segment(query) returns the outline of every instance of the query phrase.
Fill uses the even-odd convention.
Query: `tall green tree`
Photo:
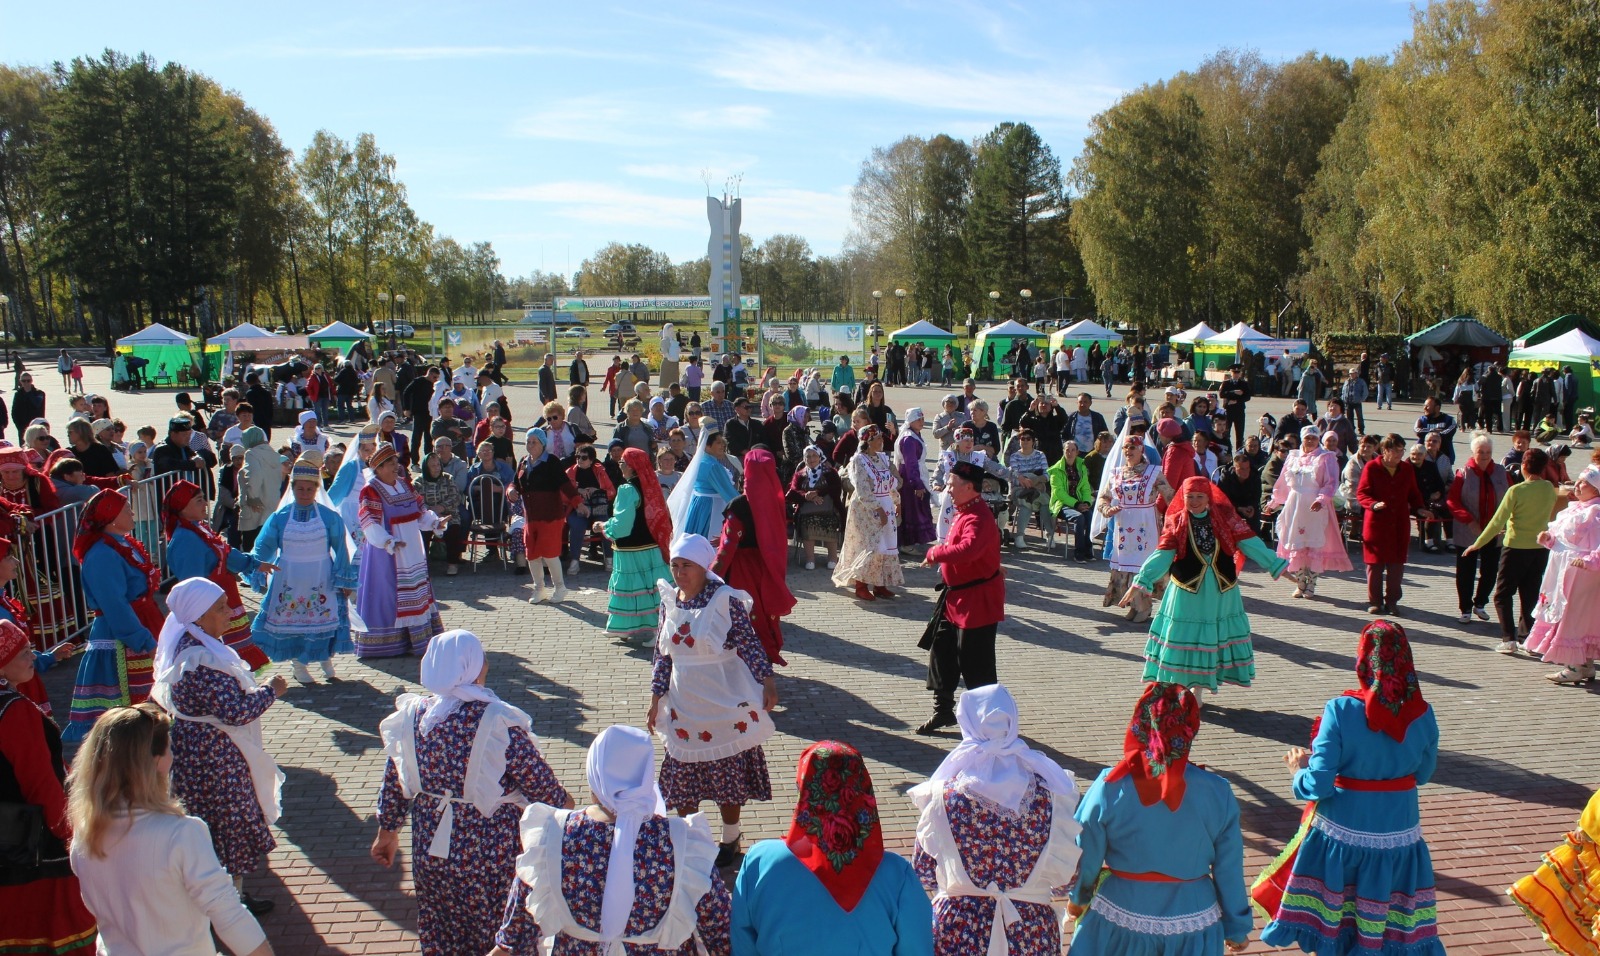
[[[1047,249],[1053,252],[1070,214],[1058,159],[1028,123],[1002,123],[977,142],[972,172],[971,199],[967,210],[966,247],[973,274],[983,288],[1001,293],[1000,303],[1021,313],[1023,304],[1018,292],[1025,288],[1041,297],[1044,292],[1064,294],[1060,264],[1045,255]],[[1056,243],[1043,241],[1051,233]]]
[[[50,109],[56,88],[51,75],[43,70],[0,66],[0,291],[8,293],[13,301],[9,313],[20,321],[7,324],[12,334],[38,334],[45,319],[41,305],[49,299],[48,274],[41,269],[42,249],[43,184],[39,169],[46,151]]]
[[[965,143],[941,133],[925,142],[916,182],[916,229],[911,239],[912,291],[916,317],[932,317],[948,328],[955,328],[955,314],[975,308],[978,294],[972,271],[967,244],[968,208],[974,165],[973,150]]]

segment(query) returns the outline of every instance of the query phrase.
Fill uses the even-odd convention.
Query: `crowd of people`
[[[277,449],[248,395],[229,389],[209,422],[182,394],[164,440],[127,443],[103,396],[76,399],[66,449],[52,449],[48,422],[28,420],[45,440],[0,450],[0,584],[16,577],[31,519],[69,500],[85,500],[71,552],[82,573],[56,584],[79,589],[94,615],[62,731],[37,673],[72,656],[47,608],[0,598],[0,746],[13,776],[0,787],[30,807],[41,854],[0,881],[0,905],[29,919],[9,934],[66,952],[202,952],[212,929],[234,953],[270,953],[257,919],[273,906],[243,889],[274,847],[283,777],[263,743],[262,719],[292,685],[268,668],[286,662],[296,684],[337,680],[336,656],[419,656],[422,694],[403,694],[379,729],[386,761],[371,857],[392,866],[408,824],[422,952],[523,954],[554,938],[556,953],[1057,953],[1062,941],[1056,906],[1076,919],[1072,944],[1086,952],[1239,952],[1264,912],[1263,941],[1328,953],[1403,943],[1407,954],[1438,953],[1431,868],[1415,796],[1434,771],[1439,736],[1398,617],[1411,538],[1455,548],[1463,625],[1498,611],[1504,654],[1528,650],[1562,666],[1557,683],[1593,681],[1600,629],[1589,578],[1600,563],[1600,460],[1567,481],[1556,456],[1518,431],[1511,457],[1496,459],[1490,433],[1474,433],[1455,467],[1456,422],[1429,401],[1413,442],[1360,433],[1339,398],[1296,402],[1245,436],[1250,389],[1236,367],[1215,397],[1168,389],[1157,404],[1137,377],[1110,425],[1085,392],[1071,411],[1021,377],[992,414],[970,378],[935,411],[890,408],[874,362],[856,383],[850,364],[754,378],[724,355],[706,392],[697,349],[675,355],[657,378],[618,355],[601,384],[615,411],[590,410],[588,366],[579,352],[561,402],[548,355],[519,458],[498,359],[453,370],[385,355],[360,373],[370,413],[348,449],[332,441],[315,399]],[[743,849],[742,808],[773,797],[766,751],[782,686],[791,546],[861,602],[896,599],[907,558],[940,569],[936,603],[922,640],[934,710],[919,735],[957,728],[962,740],[911,798],[921,816],[910,860],[885,850],[864,755],[839,740],[811,744],[797,768],[799,798],[787,836]],[[1251,628],[1238,584],[1246,559],[1314,601],[1321,576],[1352,570],[1346,540],[1359,527],[1372,616],[1355,651],[1356,689],[1328,703],[1307,747],[1284,755],[1308,811],[1288,853],[1247,886],[1236,798],[1225,779],[1189,761],[1206,694],[1254,681]],[[530,716],[490,690],[484,644],[468,630],[447,630],[429,578],[435,544],[449,575],[461,564],[468,527],[530,582],[532,605],[564,602],[573,576],[606,577],[606,632],[652,647],[650,702],[639,727],[612,726],[594,739],[580,801],[543,759]],[[1018,709],[1001,682],[994,649],[1007,602],[1002,550],[1025,551],[1036,529],[1041,552],[1109,564],[1106,598],[1148,629],[1144,680],[1121,758],[1080,797],[1073,775],[1020,740]],[[159,542],[176,583],[160,606]],[[480,528],[487,495],[501,524]],[[61,741],[80,743],[68,774]],[[698,812],[714,803],[720,830]],[[260,595],[252,615],[240,585]]]

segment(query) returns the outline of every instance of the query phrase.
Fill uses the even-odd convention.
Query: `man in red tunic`
[[[920,646],[929,650],[928,687],[935,695],[935,713],[916,733],[926,735],[957,724],[954,707],[957,683],[964,679],[968,690],[996,683],[995,642],[998,623],[1004,619],[1005,586],[1000,564],[1000,533],[992,512],[979,496],[984,470],[971,462],[959,462],[951,469],[947,489],[957,509],[944,543],[927,551],[924,566],[940,565],[942,581],[934,616]]]

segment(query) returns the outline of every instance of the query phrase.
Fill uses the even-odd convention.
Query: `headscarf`
[[[1315,438],[1319,438],[1321,433],[1317,426],[1313,424],[1304,427],[1300,429],[1299,436],[1302,442],[1308,437]]]
[[[849,745],[831,739],[812,744],[802,753],[797,770],[799,797],[790,827],[784,839],[794,856],[819,880],[842,909],[850,913],[860,901],[885,854],[878,812],[869,772],[860,753]]]
[[[166,536],[169,540],[177,529],[185,523],[180,516],[182,511],[201,491],[200,487],[194,483],[180,478],[172,485],[163,502],[163,528]]]
[[[179,645],[185,633],[190,634],[226,665],[243,661],[237,652],[215,636],[208,634],[196,626],[196,621],[226,594],[221,587],[207,578],[193,577],[176,584],[169,593],[167,599],[168,613],[160,629],[153,667],[157,682],[169,684],[175,682],[170,672],[176,660]]]
[[[912,789],[911,796],[919,807],[941,797],[944,786],[949,782],[1015,814],[1036,775],[1043,778],[1051,793],[1077,798],[1074,776],[1046,756],[1030,748],[1018,735],[1019,717],[1015,701],[1003,684],[992,684],[964,693],[957,704],[957,718],[963,740],[934,771],[928,782]]]
[[[549,457],[548,447],[549,441],[548,433],[544,429],[537,427],[530,427],[525,433],[525,443],[536,439],[540,442],[541,450],[539,456],[529,463],[529,467],[541,464]]]
[[[672,537],[672,521],[657,476],[651,466],[648,453],[641,449],[631,447],[624,449],[622,459],[635,472],[632,482],[639,491],[646,524],[664,559],[669,559]]]
[[[298,424],[303,427],[306,424],[317,420],[317,416],[314,410],[305,410],[298,417]]]
[[[1600,465],[1591,464],[1583,469],[1576,478],[1576,482],[1582,482],[1590,484],[1596,491],[1600,491]]]
[[[27,450],[16,445],[0,449],[0,469],[11,467],[27,469],[29,465],[29,460]]]
[[[810,414],[810,408],[803,404],[798,404],[786,414],[790,422],[803,428],[807,426]]]
[[[908,429],[911,424],[917,421],[925,421],[926,417],[925,412],[920,408],[914,407],[908,409],[905,414],[904,422]]]
[[[425,736],[468,701],[492,702],[499,698],[491,691],[475,683],[483,668],[485,657],[480,640],[470,632],[458,629],[445,632],[432,639],[420,666],[420,683],[437,698],[420,720],[417,730],[418,736]]]
[[[606,940],[616,940],[624,934],[635,896],[634,857],[639,828],[653,815],[665,815],[666,807],[656,782],[654,746],[651,737],[643,731],[630,726],[613,725],[600,733],[589,748],[586,759],[587,783],[597,803],[615,817],[615,830],[608,862],[600,920],[600,936]]]
[[[1346,691],[1344,695],[1362,699],[1364,703],[1368,729],[1388,735],[1397,741],[1403,741],[1410,723],[1425,712],[1428,706],[1421,693],[1408,640],[1402,627],[1397,623],[1382,618],[1371,622],[1361,632],[1357,655],[1356,670],[1362,689]]]
[[[9,620],[0,620],[0,667],[4,667],[30,646],[27,633],[17,624]]]
[[[1200,726],[1200,706],[1195,697],[1182,685],[1151,682],[1145,688],[1137,703],[1125,737],[1124,758],[1107,773],[1107,782],[1131,775],[1141,804],[1148,807],[1162,801],[1173,812],[1181,805],[1186,787],[1184,773],[1188,764],[1192,742]]]
[[[704,536],[697,534],[683,534],[674,539],[670,552],[670,560],[683,559],[688,560],[706,569],[708,573],[708,580],[720,583],[724,580],[713,571],[716,560],[716,550]]]
[[[744,494],[750,509],[759,551],[767,571],[768,584],[763,594],[769,613],[782,616],[792,612],[796,602],[786,582],[787,562],[786,503],[784,489],[777,473],[776,462],[771,451],[755,447],[744,457],[745,475]]]
[[[695,453],[667,499],[673,531],[682,534],[689,526],[690,513],[698,495],[714,495],[722,499],[724,506],[739,494],[728,468],[706,450],[711,439],[721,434],[719,430],[708,427],[702,429]],[[721,515],[713,515],[714,525],[707,525],[707,533],[720,533]]]
[[[118,517],[129,504],[128,499],[116,491],[102,490],[92,497],[83,508],[79,525],[73,540],[72,552],[77,561],[81,564],[89,550],[104,534],[106,526]]]
[[[1237,570],[1243,567],[1244,555],[1237,545],[1240,540],[1255,536],[1248,526],[1238,515],[1232,504],[1217,485],[1204,476],[1196,475],[1185,479],[1178,488],[1172,504],[1168,508],[1157,546],[1158,550],[1171,550],[1175,552],[1175,559],[1181,559],[1187,554],[1191,517],[1185,502],[1186,495],[1192,492],[1202,492],[1208,495],[1210,523],[1220,551],[1234,554]]]
[[[883,428],[873,423],[862,428],[857,432],[858,444],[857,454],[869,454],[868,447],[870,440],[883,435]]]
[[[267,442],[267,438],[263,429],[258,426],[253,425],[241,432],[241,442],[247,450]]]

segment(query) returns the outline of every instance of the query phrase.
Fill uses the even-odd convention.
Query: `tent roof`
[[[336,321],[308,335],[311,342],[315,342],[326,339],[372,339],[376,337],[370,333],[362,331],[341,321]]]
[[[1510,359],[1569,359],[1600,356],[1600,340],[1591,337],[1579,328],[1573,328],[1564,334],[1529,347],[1515,350],[1510,354]]]
[[[979,336],[1018,337],[1034,339],[1049,337],[1047,333],[1032,329],[1014,320],[1009,320],[988,329],[980,330]]]
[[[153,323],[146,328],[117,340],[116,345],[129,345],[148,344],[152,345],[169,344],[185,344],[195,341],[195,337],[182,334],[159,323]]]
[[[1453,317],[1407,337],[1406,342],[1413,346],[1436,346],[1477,347],[1505,346],[1510,344],[1508,339],[1469,316],[1462,315]]]
[[[1514,349],[1522,349],[1556,337],[1564,332],[1574,328],[1581,329],[1592,338],[1600,339],[1600,325],[1582,315],[1567,314],[1550,321],[1518,337],[1513,344]]]
[[[1273,337],[1257,331],[1246,324],[1241,322],[1204,340],[1204,344],[1208,346],[1227,345],[1236,345],[1241,342],[1267,340]]]
[[[212,337],[213,341],[219,339],[251,338],[275,338],[276,334],[248,322],[245,322],[217,335]]]
[[[887,337],[892,340],[897,337],[918,338],[934,338],[955,339],[955,335],[942,329],[926,320],[918,320],[910,325],[890,332]]]
[[[1203,321],[1189,329],[1172,335],[1169,339],[1169,343],[1175,345],[1190,345],[1213,337],[1218,333]]]
[[[1124,337],[1119,333],[1109,329],[1090,319],[1084,319],[1058,332],[1062,341],[1097,340],[1121,341]]]

